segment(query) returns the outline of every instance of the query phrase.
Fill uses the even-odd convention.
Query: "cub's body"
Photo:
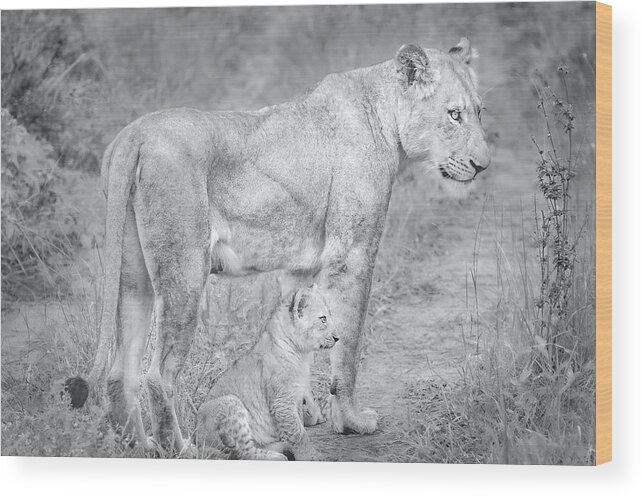
[[[230,451],[233,457],[241,459],[262,459],[287,460],[285,453],[290,453],[297,459],[320,460],[320,455],[311,445],[304,427],[305,408],[315,405],[309,399],[310,371],[314,350],[332,347],[338,339],[328,324],[330,314],[322,297],[317,288],[300,290],[281,304],[270,319],[258,342],[249,353],[234,363],[213,386],[198,413],[197,440],[198,447],[208,447]]]

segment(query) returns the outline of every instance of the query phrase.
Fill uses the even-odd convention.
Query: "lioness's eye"
[[[447,113],[449,113],[450,118],[457,122],[460,122],[461,120],[461,114],[459,110],[451,110]]]
[[[318,318],[320,319],[320,321],[325,324],[327,322],[327,318],[326,316],[322,316]]]

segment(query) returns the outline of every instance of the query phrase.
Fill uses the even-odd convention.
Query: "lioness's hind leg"
[[[206,273],[202,277],[187,285],[168,288],[163,285],[155,300],[156,338],[154,354],[146,378],[154,437],[161,447],[169,449],[173,446],[177,452],[182,452],[188,448],[182,435],[176,411],[177,385],[178,376],[186,360],[196,329],[198,309]]]
[[[110,403],[108,415],[113,424],[122,430],[125,437],[137,442],[144,448],[149,448],[148,440],[143,426],[139,401],[139,389],[145,343],[149,331],[152,303],[152,289],[138,237],[132,205],[128,203],[123,240],[123,249],[117,326],[116,331],[116,345],[115,358],[107,379],[107,392]]]
[[[238,459],[265,460],[277,460],[284,461],[288,460],[287,456],[274,450],[261,449],[255,445],[249,423],[249,413],[239,398],[233,395],[226,395],[204,403],[198,411],[197,437],[202,440],[210,441],[219,439],[225,447],[231,450],[234,457]],[[202,441],[197,443],[201,445]]]
[[[136,190],[134,206],[145,260],[150,273],[154,292],[156,338],[154,352],[146,380],[148,390],[153,433],[156,441],[164,449],[183,453],[190,445],[183,439],[176,410],[177,396],[177,378],[186,360],[196,331],[197,317],[202,292],[210,270],[208,200],[205,180],[188,167],[178,167],[171,146],[161,144],[155,149],[142,149],[140,167],[142,174]]]

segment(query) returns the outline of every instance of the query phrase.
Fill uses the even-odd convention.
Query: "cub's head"
[[[293,334],[292,338],[302,351],[309,352],[320,349],[332,348],[339,339],[333,324],[331,313],[326,301],[317,286],[313,285],[312,287],[298,289],[292,296],[288,305],[289,318],[293,326]]]
[[[448,54],[437,50],[427,50],[415,45],[404,45],[398,50],[395,60],[398,88],[397,118],[401,145],[408,159],[421,164],[436,173],[451,192],[466,192],[477,176],[489,166],[491,160],[481,121],[482,102],[477,92],[476,76],[469,64],[473,54],[469,40],[463,37],[458,45],[450,49]]]

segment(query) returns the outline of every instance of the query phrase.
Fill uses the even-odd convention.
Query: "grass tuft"
[[[494,248],[496,262],[495,295],[482,294],[479,287],[480,228],[486,222],[484,206],[474,238],[473,258],[465,291],[469,333],[463,332],[464,360],[459,378],[451,383],[437,382],[433,376],[410,383],[406,397],[409,402],[410,423],[406,433],[410,460],[443,462],[586,465],[595,463],[595,436],[594,253],[592,248],[595,240],[590,206],[582,206],[572,197],[578,162],[587,163],[592,151],[588,145],[575,143],[573,134],[575,118],[567,93],[568,68],[560,66],[558,70],[564,99],[550,87],[538,88],[538,106],[544,131],[542,143],[532,137],[537,153],[536,177],[541,198],[534,198],[533,233],[528,235],[529,213],[521,203],[521,219],[508,219],[502,207],[494,206],[493,216]],[[511,243],[503,238],[506,231],[511,232]]]

